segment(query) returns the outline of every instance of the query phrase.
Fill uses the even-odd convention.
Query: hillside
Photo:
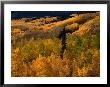
[[[68,16],[63,17],[61,16],[46,16],[40,17],[26,18],[12,19],[11,22],[11,42],[12,46],[11,53],[12,53],[11,58],[11,65],[12,63],[11,72],[12,76],[18,77],[19,76],[23,77],[26,76],[35,76],[40,77],[38,76],[55,77],[80,77],[85,77],[96,76],[94,77],[100,76],[100,14],[101,13],[98,12],[94,13],[90,13],[76,14],[72,14]],[[70,33],[66,33],[66,48],[64,51],[63,55],[63,59],[61,58],[62,44],[62,40],[59,36],[61,32],[62,32],[65,27],[65,31],[66,31]]]

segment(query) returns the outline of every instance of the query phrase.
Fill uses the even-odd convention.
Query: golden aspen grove
[[[59,16],[46,16],[30,18],[24,18],[26,17],[15,19],[11,19],[11,76],[14,77],[99,77],[100,75],[100,12],[95,12],[91,13],[87,12],[89,13],[76,14],[72,14],[65,18],[63,18]],[[66,33],[66,49],[65,49],[63,54],[63,58],[61,58],[61,52],[62,44],[61,39],[58,38],[58,34],[62,31],[62,28],[65,28],[65,30],[69,30],[73,32],[71,33]]]

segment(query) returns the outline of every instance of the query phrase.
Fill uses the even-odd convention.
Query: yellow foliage
[[[14,28],[16,29],[13,29],[12,33],[15,34],[22,32],[20,31],[22,30],[18,28]]]
[[[76,23],[72,23],[74,24],[68,25],[67,24],[66,29],[77,30],[79,27],[80,26]]]
[[[75,32],[72,34],[76,34],[81,36],[90,31],[92,32],[90,33],[94,32],[100,29],[99,25],[100,27],[99,23],[100,25],[99,21],[100,23],[100,19],[99,16],[96,16],[94,19],[90,20],[85,23],[81,25],[80,25],[79,29]],[[93,31],[94,29],[95,31]]]
[[[61,40],[55,37],[55,38],[42,39],[40,38],[29,40],[21,40],[20,42],[16,42],[15,40],[17,36],[20,36],[24,34],[25,32],[25,30],[23,34],[22,29],[16,28],[12,30],[12,39],[15,43],[15,45],[11,50],[11,75],[14,77],[26,77],[30,76],[37,77],[79,77],[100,76],[100,48],[97,47],[98,41],[99,41],[99,37],[95,34],[99,34],[100,26],[100,18],[99,13],[85,13],[87,14],[72,15],[70,15],[75,17],[68,18],[62,21],[57,21],[57,17],[42,17],[38,19],[37,19],[27,22],[24,21],[28,19],[26,18],[18,20],[12,20],[12,26],[21,25],[29,28],[27,29],[30,30],[44,30],[44,32],[50,31],[48,30],[51,29],[60,29],[65,26],[67,28],[65,29],[77,30],[72,34],[67,34],[67,40],[66,38],[67,46],[66,44],[67,47],[63,54],[63,58],[62,60],[60,56],[61,48]]]
[[[52,76],[53,72],[50,65],[48,64],[44,56],[44,59],[43,57],[41,58],[42,57],[38,58],[35,58],[37,59],[33,61],[31,67],[34,72],[35,72],[35,76]]]

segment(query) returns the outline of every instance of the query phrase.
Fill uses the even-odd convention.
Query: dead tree
[[[67,45],[66,40],[66,33],[72,33],[74,31],[67,29],[65,29],[65,26],[59,34],[58,38],[61,39],[62,44],[61,42],[62,46],[60,54],[60,56],[63,60],[63,55],[66,48],[66,43]]]

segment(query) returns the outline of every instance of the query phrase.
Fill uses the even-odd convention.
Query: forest
[[[89,13],[73,14],[66,16],[48,16],[25,18],[26,17],[15,19],[11,19],[11,76],[14,77],[99,77],[100,75],[100,12],[95,12],[91,13],[87,12]],[[64,31],[67,33],[63,34],[65,33],[60,33]]]

